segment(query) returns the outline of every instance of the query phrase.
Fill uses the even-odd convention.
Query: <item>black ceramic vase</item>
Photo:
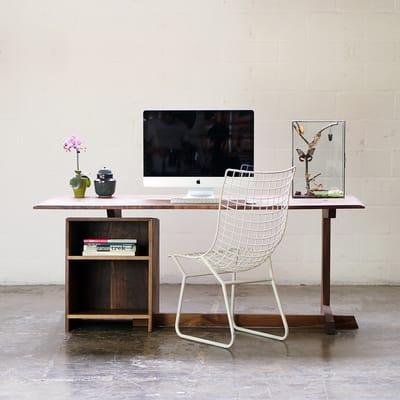
[[[116,181],[113,177],[112,171],[106,167],[104,167],[98,171],[97,175],[97,179],[94,180],[95,192],[100,197],[111,197],[115,192],[116,185]]]

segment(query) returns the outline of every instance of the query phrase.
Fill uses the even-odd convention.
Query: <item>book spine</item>
[[[111,251],[116,250],[125,251],[129,251],[136,250],[136,246],[134,245],[88,245],[84,245],[83,248],[84,250],[93,251]]]
[[[84,239],[84,244],[112,244],[116,243],[130,244],[136,244],[138,240],[134,239]]]
[[[87,244],[89,244],[94,243],[92,244],[101,243],[108,243],[108,239],[84,239],[84,243]]]
[[[136,254],[136,252],[132,251],[122,251],[100,252],[89,252],[85,251],[81,254],[84,256],[135,256]]]
[[[108,243],[137,243],[137,240],[135,239],[108,239]]]

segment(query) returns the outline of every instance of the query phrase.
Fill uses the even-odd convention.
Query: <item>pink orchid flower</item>
[[[79,152],[84,149],[82,145],[82,141],[78,138],[75,136],[71,136],[65,140],[63,146],[66,151],[77,150],[75,151]]]
[[[72,150],[75,150],[77,155],[77,167],[76,171],[80,171],[79,162],[79,155],[82,150],[85,150],[80,139],[75,136],[71,136],[64,141],[63,146],[64,149],[69,152]]]

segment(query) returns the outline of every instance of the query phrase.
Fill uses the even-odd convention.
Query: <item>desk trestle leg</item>
[[[325,330],[327,334],[336,334],[335,320],[330,305],[330,291],[331,279],[330,275],[331,263],[331,219],[336,218],[336,209],[332,208],[322,210],[322,255],[321,288],[321,313],[324,317],[325,323]]]
[[[121,218],[122,216],[122,210],[120,209],[107,209],[107,217],[110,218]]]

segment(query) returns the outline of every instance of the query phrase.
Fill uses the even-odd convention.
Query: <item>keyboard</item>
[[[213,197],[203,197],[205,198],[199,197],[178,197],[176,198],[172,198],[171,197],[170,202],[174,204],[218,204],[219,202],[219,198]]]

